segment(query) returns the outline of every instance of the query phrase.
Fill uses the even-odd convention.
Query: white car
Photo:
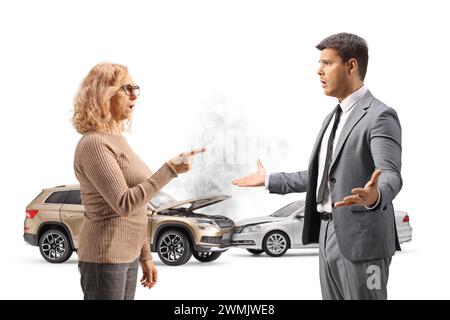
[[[318,248],[318,244],[303,245],[302,242],[304,200],[300,200],[291,203],[268,216],[252,218],[236,222],[232,239],[233,246],[246,249],[251,253],[256,255],[265,252],[268,256],[278,257],[284,255],[288,249],[305,248]],[[412,237],[412,229],[409,222],[409,215],[405,212],[395,210],[395,217],[398,235],[400,243],[411,241]]]

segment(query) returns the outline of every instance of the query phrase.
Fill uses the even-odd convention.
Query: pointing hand
[[[203,147],[198,149],[193,149],[193,150],[181,153],[177,156],[173,158],[169,161],[169,164],[175,169],[178,174],[186,172],[192,169],[192,159],[195,154],[203,153],[207,149]]]

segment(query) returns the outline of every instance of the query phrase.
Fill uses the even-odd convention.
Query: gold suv
[[[234,226],[234,222],[225,216],[215,215],[209,215],[193,212],[199,209],[230,198],[228,195],[201,196],[183,201],[177,201],[166,193],[160,191],[148,204],[148,233],[151,250],[158,253],[159,257],[165,264],[174,266],[186,263],[192,255],[201,262],[210,262],[215,260],[231,246],[231,238]],[[46,260],[52,263],[61,263],[67,260],[78,247],[78,237],[84,213],[84,207],[81,202],[79,185],[64,185],[43,190],[26,208],[26,216],[24,224],[24,238],[26,242],[34,246],[39,246],[41,254]]]

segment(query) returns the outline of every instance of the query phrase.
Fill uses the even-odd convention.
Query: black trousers
[[[81,285],[84,295],[84,300],[134,300],[136,288],[139,259],[138,257],[136,260],[130,263],[111,264],[84,262],[80,261],[78,266],[81,276]]]

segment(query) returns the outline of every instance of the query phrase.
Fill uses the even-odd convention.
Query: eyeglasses
[[[135,96],[139,96],[140,92],[140,87],[137,85],[132,86],[134,85],[127,84],[129,85],[124,85],[120,87],[125,93],[127,96],[131,96],[131,95],[133,92]]]

